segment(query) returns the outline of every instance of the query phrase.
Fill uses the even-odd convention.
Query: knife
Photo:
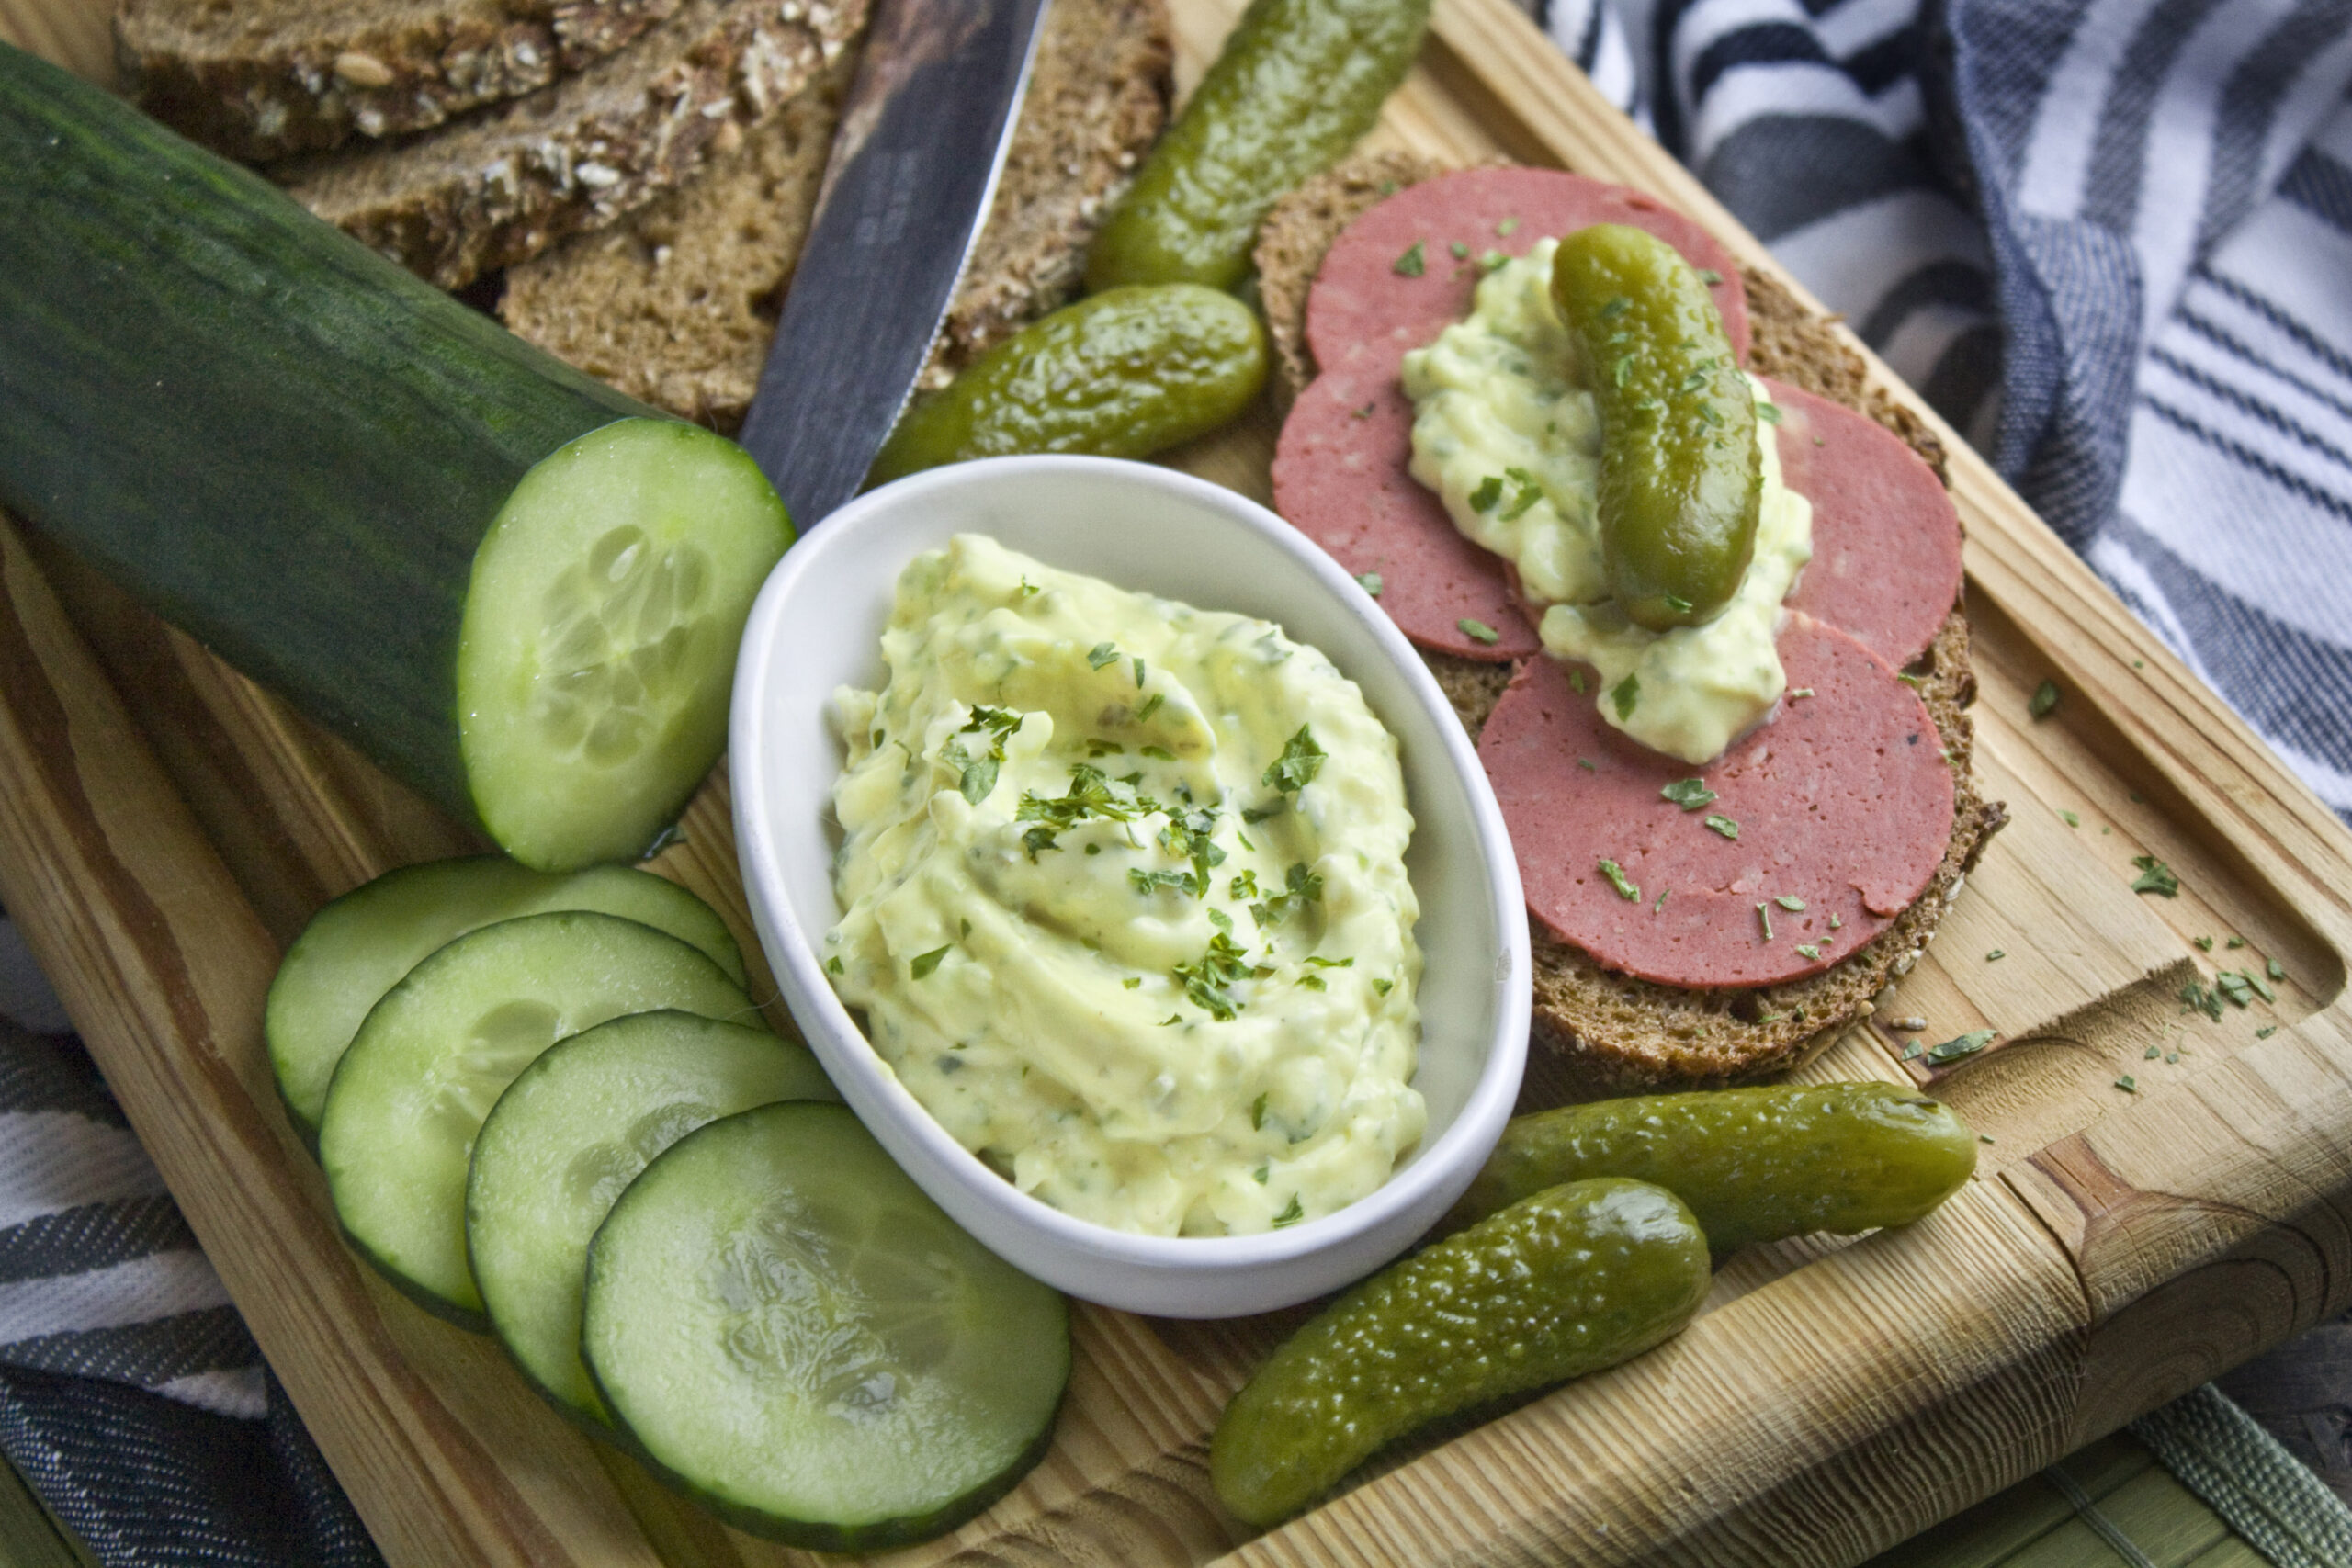
[[[863,60],[846,100],[807,243],[786,294],[779,326],[738,440],[777,489],[797,528],[804,532],[854,495],[909,398],[989,208],[1029,74],[1046,0],[877,0]]]

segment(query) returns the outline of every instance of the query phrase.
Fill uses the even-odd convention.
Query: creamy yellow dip
[[[1123,591],[965,535],[904,570],[882,643],[888,678],[880,693],[840,689],[834,706],[848,756],[833,800],[843,840],[834,874],[843,917],[823,940],[824,964],[844,1003],[864,1010],[875,1050],[944,1128],[1025,1190],[1072,1214],[1127,1232],[1193,1235],[1257,1233],[1327,1214],[1379,1187],[1422,1134],[1426,1110],[1411,1081],[1419,1045],[1417,900],[1403,863],[1411,830],[1396,740],[1329,660],[1270,623]]]
[[[1772,412],[1760,383],[1749,378],[1758,407],[1763,486],[1754,558],[1736,594],[1719,615],[1702,625],[1657,633],[1630,623],[1611,598],[1601,565],[1596,507],[1601,430],[1573,337],[1553,303],[1549,285],[1556,241],[1546,239],[1479,282],[1472,313],[1403,359],[1403,386],[1416,405],[1411,474],[1439,495],[1464,536],[1514,562],[1526,597],[1545,608],[1539,629],[1544,645],[1555,656],[1592,664],[1600,673],[1595,698],[1603,719],[1642,744],[1695,764],[1710,761],[1770,712],[1786,685],[1773,641],[1781,603],[1812,554],[1810,502],[1783,484]]]

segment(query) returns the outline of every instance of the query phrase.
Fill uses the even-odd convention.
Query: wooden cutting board
[[[1215,1506],[1204,1443],[1225,1399],[1292,1318],[1187,1325],[1080,1307],[1076,1374],[1051,1455],[1014,1494],[967,1528],[890,1563],[1023,1564],[1854,1563],[2352,1302],[2352,1034],[2344,997],[2352,839],[2250,732],[2175,660],[1959,440],[1939,425],[1963,522],[1980,682],[1978,767],[2013,817],[1891,1010],[1838,1041],[1807,1077],[1930,1077],[1902,1043],[1996,1029],[1998,1046],[1931,1076],[1985,1136],[1977,1180],[1909,1232],[1757,1249],[1733,1259],[1691,1329],[1637,1362],[1417,1442],[1307,1517],[1255,1538]],[[392,865],[472,847],[469,837],[64,558],[0,526],[0,897],[16,917],[319,1443],[393,1563],[752,1568],[817,1560],[725,1529],[539,1406],[489,1343],[424,1316],[381,1284],[340,1246],[318,1176],[277,1107],[259,1039],[260,1000],[282,947],[323,900]],[[1770,258],[1676,164],[1602,101],[1506,0],[1440,0],[1430,43],[1374,140],[1461,162],[1500,153],[1647,187],[1713,227],[1747,263],[1772,271]],[[750,949],[721,772],[658,865],[727,912]],[[0,33],[104,80],[111,59],[99,0],[0,0]],[[1274,424],[1264,415],[1180,460],[1263,500]],[[2207,1017],[2182,1005],[2183,986],[2277,963],[2276,1000]],[[1238,0],[1175,0],[1184,84],[1195,79],[1239,8]],[[2131,890],[2143,854],[2177,871],[2176,898]],[[2040,721],[2027,704],[2046,679],[2062,700]],[[1880,1027],[1917,1014],[1921,1034]]]

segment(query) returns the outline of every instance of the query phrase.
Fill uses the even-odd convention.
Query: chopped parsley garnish
[[[2151,893],[2168,897],[2177,897],[2179,890],[2178,878],[2166,864],[2152,855],[2135,856],[2132,863],[2142,873],[2132,885],[2132,890],[2140,893]]]
[[[1536,479],[1525,469],[1513,467],[1506,468],[1504,477],[1517,486],[1510,506],[1499,514],[1499,521],[1514,521],[1530,510],[1536,502],[1544,499],[1544,493]]]
[[[2193,944],[2202,952],[2210,953],[2213,947],[2213,938],[2208,934],[2190,939]]]
[[[1996,1037],[1996,1032],[1989,1028],[1966,1032],[1928,1048],[1925,1054],[1927,1061],[1931,1065],[1940,1066],[1977,1054],[1989,1045]]]
[[[1204,897],[1210,885],[1209,871],[1226,860],[1226,852],[1213,841],[1216,812],[1213,808],[1173,816],[1157,837],[1163,847],[1191,862],[1192,873],[1179,885],[1187,887],[1196,898]]]
[[[1666,605],[1671,611],[1677,614],[1688,614],[1692,608],[1691,602],[1678,595],[1669,593],[1664,596]]]
[[[1172,761],[1176,760],[1173,753],[1166,748],[1154,744],[1147,744],[1138,748],[1138,753],[1145,757],[1166,761]]]
[[[1287,802],[1278,796],[1272,805],[1257,807],[1245,807],[1240,814],[1244,823],[1253,825],[1280,815],[1287,808]]]
[[[1473,510],[1482,514],[1493,511],[1500,501],[1503,490],[1503,480],[1499,476],[1488,475],[1471,492],[1468,501]]]
[[[1577,765],[1586,771],[1596,773],[1599,772],[1597,765],[1589,758],[1578,757]]]
[[[1320,976],[1313,975],[1306,975],[1300,976],[1296,982],[1301,988],[1319,992],[1328,991],[1328,985]]]
[[[2246,945],[2245,940],[2241,936],[2233,936],[2228,938],[2225,943],[2226,950],[2235,950],[2243,948]]]
[[[1782,412],[1777,405],[1768,402],[1756,405],[1755,412],[1758,419],[1769,424],[1779,425],[1782,421]]]
[[[1450,243],[1449,249],[1452,255],[1457,259],[1465,259],[1469,256],[1470,249],[1467,243],[1459,240]]]
[[[1769,903],[1759,902],[1754,906],[1761,931],[1762,940],[1767,942],[1774,941],[1774,931],[1770,920]]]
[[[2256,1029],[2256,1040],[2264,1040],[2268,1038],[2277,1032],[2277,1025],[2268,1025]]]
[[[1670,887],[1661,891],[1653,908],[1654,916],[1661,913],[1671,892]]]
[[[1307,904],[1321,901],[1324,886],[1323,879],[1310,871],[1304,863],[1293,863],[1285,875],[1285,891],[1250,906],[1253,919],[1261,929],[1279,923]]]
[[[1262,1129],[1269,1097],[1267,1093],[1261,1092],[1253,1101],[1250,1108],[1250,1121],[1253,1131]]]
[[[1031,861],[1035,863],[1038,853],[1043,851],[1058,849],[1054,830],[1044,827],[1031,828],[1023,833],[1022,840]]]
[[[1788,690],[1785,694],[1788,700],[1792,701],[1814,697],[1815,694],[1812,687],[1799,687]]]
[[[2130,1075],[2124,1075],[2115,1079],[2115,1087],[2127,1092],[2137,1093],[2136,1080]]]
[[[1494,628],[1483,622],[1473,618],[1464,617],[1457,620],[1457,627],[1464,635],[1483,645],[1491,646],[1498,642],[1499,635]]]
[[[1612,859],[1602,858],[1598,861],[1598,868],[1620,897],[1630,902],[1640,902],[1642,896],[1638,886],[1630,881],[1618,863]]]
[[[1033,862],[1041,850],[1058,848],[1054,836],[1095,818],[1125,823],[1160,809],[1157,803],[1139,795],[1123,799],[1112,791],[1112,782],[1100,770],[1086,763],[1071,764],[1071,782],[1062,797],[1043,797],[1033,792],[1024,792],[1014,819],[1045,824],[1025,833],[1023,841]]]
[[[2077,814],[2071,809],[2060,808],[2058,814],[2062,820],[2071,829],[2079,829],[2080,819]]]
[[[1087,661],[1094,670],[1100,670],[1118,660],[1119,654],[1114,643],[1105,641],[1095,645],[1087,655]]]
[[[2193,978],[2184,984],[2178,994],[2184,1004],[2184,1011],[2201,1011],[2213,1021],[2220,1021],[2223,1013],[2222,995],[2218,989],[2209,988]]]
[[[1040,588],[1036,585],[1030,583],[1025,576],[1021,579],[1017,592],[1020,597],[1032,596],[1041,592]]]
[[[1820,948],[1815,944],[1797,944],[1794,951],[1808,960],[1816,961],[1820,958]]]
[[[1147,895],[1162,888],[1182,891],[1193,891],[1190,873],[1168,869],[1147,870],[1139,867],[1130,867],[1127,874],[1130,883],[1138,893]]]
[[[1147,668],[1146,660],[1139,656],[1133,657],[1132,663],[1135,684],[1140,690],[1145,683]]]
[[[2272,981],[2284,981],[2287,976],[2283,964],[2278,960],[2274,958],[2267,961],[2266,964],[2266,973]]]
[[[1697,269],[1697,276],[1702,283],[1711,287],[1721,284],[1724,276],[1719,271],[1710,268]]]
[[[1996,948],[1988,951],[1985,954],[1985,961],[1989,963],[2002,960],[2006,955],[2005,950]]]
[[[1090,738],[1087,742],[1090,760],[1096,760],[1108,755],[1124,755],[1125,748],[1122,744],[1101,738]]]
[[[1393,263],[1393,270],[1396,275],[1408,277],[1421,277],[1426,272],[1425,243],[1417,241]]]
[[[1739,836],[1739,827],[1736,821],[1720,814],[1711,814],[1702,820],[1704,826],[1728,840],[1736,840]]]
[[[1498,237],[1509,237],[1520,225],[1520,219],[1513,216],[1504,218],[1496,224],[1494,231]]]
[[[1286,743],[1280,758],[1267,768],[1261,779],[1263,784],[1285,795],[1297,793],[1315,778],[1328,754],[1315,742],[1308,726],[1303,726]]]
[[[1356,576],[1355,581],[1368,595],[1376,599],[1380,597],[1385,585],[1382,575],[1377,572],[1365,572]]]
[[[1382,997],[1387,996],[1394,987],[1394,981],[1386,978],[1378,978],[1372,982],[1373,987],[1376,994]]]
[[[1133,990],[1139,987],[1141,983],[1141,976],[1131,976],[1125,978],[1122,982],[1123,988]]]
[[[1254,971],[1242,948],[1222,931],[1214,935],[1203,958],[1194,964],[1175,965],[1170,976],[1182,987],[1188,999],[1219,1021],[1231,1021],[1241,1006],[1225,987],[1250,976]]]
[[[1507,264],[1511,258],[1498,250],[1491,248],[1482,253],[1478,260],[1478,265],[1482,275],[1492,273]]]
[[[2231,1004],[2242,1009],[2248,1007],[2252,998],[2257,992],[2257,986],[2251,976],[2237,971],[2224,970],[2216,974],[2214,984],[2216,988]],[[2265,998],[2275,1002],[2275,995]]]
[[[2045,679],[2039,685],[2029,701],[2029,714],[2035,721],[2045,717],[2057,708],[2060,699],[2060,691],[2053,680]]]
[[[1803,912],[1807,907],[1805,901],[1800,897],[1790,895],[1782,895],[1774,897],[1773,902],[1784,910],[1791,912]]]
[[[1700,778],[1674,781],[1661,787],[1659,795],[1686,812],[1699,809],[1719,798]]]
[[[926,978],[935,971],[945,955],[952,948],[952,943],[930,951],[913,958],[910,964],[910,973],[913,979],[919,980]]]
[[[1249,900],[1256,897],[1260,892],[1254,870],[1246,869],[1230,879],[1228,886],[1229,896],[1238,900]]]
[[[2160,1058],[2164,1054],[2160,1046],[2154,1044],[2149,1044],[2143,1052],[2143,1059],[2152,1060]]]
[[[1351,968],[1355,959],[1351,956],[1339,960],[1333,960],[1316,955],[1310,955],[1305,959],[1305,963],[1313,967],[1325,969],[1335,968]]]
[[[1153,693],[1135,714],[1136,722],[1140,723],[1147,721],[1158,711],[1165,701],[1165,693]]]
[[[841,957],[837,954],[829,959],[826,964],[825,968],[828,974],[837,976],[843,975],[844,971]]]
[[[1637,705],[1641,694],[1636,673],[1630,672],[1609,693],[1621,722],[1630,718]]]
[[[1274,1228],[1282,1228],[1299,1222],[1303,1216],[1303,1208],[1299,1195],[1294,1192],[1286,1208],[1272,1220],[1272,1224]]]

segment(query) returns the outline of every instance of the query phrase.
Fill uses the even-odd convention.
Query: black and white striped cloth
[[[1977,446],[2194,670],[2233,704],[2336,812],[2352,820],[2352,0],[1547,0],[1545,27],[1614,100],[1631,108],[1805,282]]]

